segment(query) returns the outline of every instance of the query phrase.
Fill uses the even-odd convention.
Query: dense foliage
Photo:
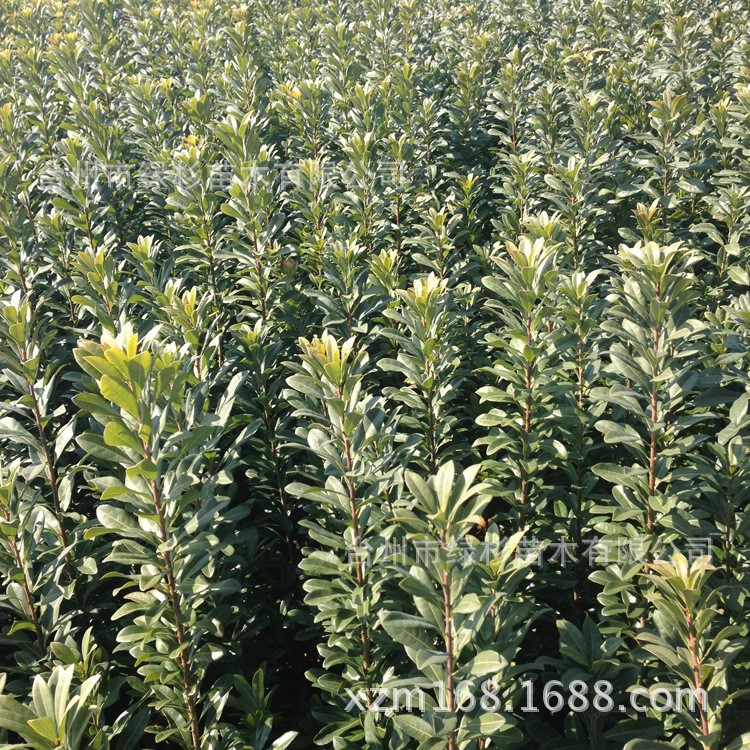
[[[242,749],[331,746],[335,749],[742,750],[750,749],[748,607],[750,592],[750,5],[744,0],[300,0],[4,0],[0,9],[0,393],[0,744],[41,750]],[[663,711],[642,697],[680,688],[706,692],[705,703]],[[418,707],[383,701],[383,689],[423,692]]]

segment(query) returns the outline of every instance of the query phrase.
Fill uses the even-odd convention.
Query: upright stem
[[[21,583],[31,619],[35,632],[40,655],[44,656],[45,652],[45,646],[43,632],[40,624],[36,606],[34,602],[26,571],[23,564],[19,548],[15,540],[9,540],[10,546],[17,566],[21,573],[22,579]],[[4,507],[4,514],[6,521],[10,520],[10,513]]]
[[[705,738],[709,735],[708,721],[704,704],[701,697],[702,687],[702,683],[700,674],[701,664],[701,660],[698,653],[698,644],[695,631],[695,623],[690,609],[686,606],[685,611],[685,617],[688,630],[688,647],[691,655],[695,696],[698,700],[701,732]],[[701,744],[704,750],[710,750],[711,746],[709,742],[705,740],[701,740]]]
[[[731,467],[729,467],[729,477],[727,485],[727,511],[725,521],[725,527],[724,550],[725,554],[724,575],[727,580],[731,580],[733,577],[734,566],[733,562],[733,545],[732,540],[736,522],[735,516],[734,499],[734,491],[733,472]]]
[[[274,475],[282,523],[282,528],[290,562],[296,564],[297,559],[294,545],[291,536],[291,529],[292,525],[286,500],[283,477],[284,471],[279,457],[278,444],[275,427],[268,406],[264,403],[262,416],[268,439],[269,450],[273,458]],[[264,379],[261,388],[261,393],[267,398],[266,383]]]
[[[659,326],[654,324],[652,334],[654,362],[651,373],[652,379],[650,402],[650,418],[651,424],[650,428],[648,478],[648,496],[646,500],[646,531],[649,536],[649,541],[652,542],[655,531],[655,517],[652,502],[656,487],[656,465],[658,449],[658,432],[655,425],[657,421],[659,405],[658,392],[658,385],[656,381],[658,374],[657,361],[660,338]],[[647,573],[653,560],[652,546],[649,542],[645,561],[644,568]],[[658,302],[661,296],[661,287],[657,284],[655,291],[655,297]],[[646,620],[645,610],[640,619],[640,626],[645,628]],[[645,604],[645,597],[642,602]]]
[[[343,439],[345,466],[346,471],[345,482],[347,489],[352,527],[355,564],[355,575],[358,588],[364,588],[366,582],[364,564],[360,554],[361,544],[359,522],[359,511],[356,500],[356,490],[350,474],[353,467],[353,461],[351,453],[351,447],[348,436],[344,431]],[[365,691],[369,706],[372,701],[372,694],[369,675],[371,663],[370,640],[366,621],[363,619],[360,623],[360,639],[363,650],[363,668],[365,684]]]
[[[61,546],[67,550],[69,546],[69,539],[64,527],[58,483],[57,472],[46,436],[38,399],[31,380],[26,377],[27,391],[32,403],[32,411],[45,463],[45,467],[51,491],[53,503],[53,511],[58,527]],[[82,611],[83,602],[76,572],[70,551],[66,551],[64,558],[70,579],[73,584],[73,591],[77,605]],[[20,354],[21,363],[25,364],[28,359],[25,345]]]
[[[179,597],[175,580],[172,558],[167,544],[168,536],[163,506],[159,489],[156,479],[149,482],[153,505],[158,519],[158,536],[163,548],[162,557],[169,601],[175,625],[177,641],[180,653],[178,657],[187,704],[189,726],[193,750],[201,750],[200,733],[197,708],[193,691],[193,683],[190,671],[190,667],[184,645],[186,641]],[[148,459],[152,459],[151,451],[145,446]]]
[[[574,518],[575,522],[573,535],[579,560],[581,559],[582,537],[582,529],[583,523],[582,516],[584,463],[583,458],[585,431],[583,420],[585,418],[584,409],[585,384],[584,377],[584,336],[582,323],[583,319],[583,311],[579,305],[577,309],[578,318],[577,331],[578,340],[576,369],[577,373],[577,404],[579,412],[579,419],[577,433],[576,482],[574,497]],[[579,594],[580,579],[583,578],[580,561],[577,565],[578,569],[578,578],[573,594],[574,601],[579,602],[582,598]]]
[[[654,364],[652,368],[651,411],[650,444],[648,478],[647,523],[647,534],[652,535],[655,529],[655,520],[651,499],[654,495],[656,487],[656,464],[658,448],[658,432],[656,424],[658,418],[659,402],[657,377],[659,373],[657,363],[660,341],[660,333],[659,326],[655,324],[652,333]],[[658,303],[661,297],[661,290],[658,284],[655,291],[655,297]],[[647,563],[653,561],[650,548],[647,554]]]
[[[520,501],[519,530],[526,528],[526,517],[528,498],[528,478],[525,464],[528,456],[528,439],[531,433],[531,422],[532,400],[531,390],[532,384],[532,363],[527,361],[525,365],[525,382],[526,394],[524,406],[524,436],[522,448],[522,458],[520,470],[521,476]],[[526,323],[527,344],[530,348],[533,342],[532,338],[531,317],[527,316]]]
[[[447,708],[451,713],[455,712],[454,659],[454,643],[452,613],[452,603],[449,572],[444,570],[442,580],[442,585],[444,612],[444,623],[446,660],[446,678]],[[448,750],[456,750],[456,728],[449,735]],[[447,549],[447,540],[445,530],[441,536],[441,545],[443,549]]]
[[[62,515],[57,478],[57,474],[44,430],[39,404],[32,382],[27,379],[28,392],[32,402],[32,409],[42,451],[45,461],[45,467],[52,494],[53,504],[53,510],[59,529],[60,539],[63,546],[67,548],[69,543],[67,535],[62,522]]]

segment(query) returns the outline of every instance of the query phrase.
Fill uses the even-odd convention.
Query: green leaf
[[[478,716],[470,718],[461,725],[461,730],[465,731],[473,737],[487,737],[501,732],[506,728],[510,729],[511,727],[506,717],[497,713],[491,713],[481,712]]]
[[[29,732],[28,722],[34,719],[36,715],[27,707],[10,696],[0,694],[0,727],[18,734],[26,739],[34,733]]]
[[[622,443],[641,446],[642,439],[634,428],[625,424],[620,424],[607,420],[600,420],[595,423],[595,427],[603,433],[604,441],[610,444]]]
[[[428,636],[427,631],[435,629],[427,619],[405,614],[390,612],[382,617],[383,627],[393,640],[409,648],[416,650],[424,649],[431,650],[434,646],[435,638]]]
[[[393,721],[396,727],[419,742],[423,742],[436,737],[432,726],[422,718],[408,714],[401,714],[393,716]]]
[[[275,750],[285,750],[294,740],[297,736],[299,732],[293,731],[287,731],[275,740],[272,743],[271,747]]]
[[[507,660],[494,651],[488,650],[484,650],[479,653],[468,663],[466,668],[468,673],[474,676],[482,676],[490,674],[494,674],[503,671],[508,665]]]
[[[0,439],[8,439],[31,447],[40,452],[41,450],[38,440],[15,419],[11,417],[3,417],[0,421]]]
[[[106,425],[103,432],[103,439],[105,444],[111,447],[125,447],[135,451],[140,455],[144,455],[144,449],[136,434],[120,423],[113,421],[109,421]]]
[[[132,416],[138,419],[138,402],[133,392],[120,381],[108,375],[103,375],[99,383],[99,387],[102,395],[103,396],[118,407]]]
[[[136,530],[140,531],[140,527],[132,515],[123,509],[110,505],[101,505],[96,508],[96,514],[97,518],[104,528],[119,531]]]

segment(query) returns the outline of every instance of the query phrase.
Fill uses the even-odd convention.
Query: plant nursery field
[[[738,0],[0,0],[0,750],[663,750],[750,750],[750,1]]]

